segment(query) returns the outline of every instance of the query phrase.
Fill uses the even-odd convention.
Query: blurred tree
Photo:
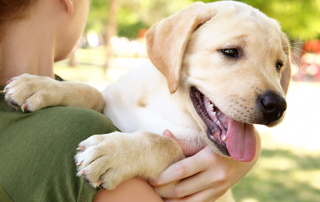
[[[317,39],[320,35],[320,0],[245,0],[238,0],[259,9],[267,15],[278,20],[282,27],[283,31],[287,33],[290,38],[297,42],[310,39]],[[138,32],[143,28],[148,28],[153,24],[174,13],[178,10],[198,0],[116,0],[118,5],[116,17],[114,22],[117,26],[118,36],[124,36],[130,38],[136,38]],[[114,0],[93,0],[90,10],[86,31],[93,30],[99,33],[103,33],[105,42],[109,40],[106,37],[107,33],[110,17],[116,14],[110,15],[110,3]],[[302,43],[293,43],[297,48],[292,52],[300,58],[300,51],[294,52],[300,48],[301,48]],[[206,3],[217,1],[215,0],[201,0]]]
[[[109,16],[110,5],[109,1],[103,0],[93,0],[90,6],[90,11],[89,13],[87,25],[85,31],[86,32],[93,30],[99,33],[104,33],[106,25],[108,24],[108,20]]]
[[[112,55],[112,51],[111,38],[115,36],[117,36],[117,22],[118,4],[118,0],[110,0],[110,6],[108,20],[108,26],[106,27],[105,38],[106,56],[106,62],[105,67],[104,69],[106,74],[108,67],[109,69],[109,59],[110,59]]]
[[[136,38],[139,31],[144,28],[149,28],[153,24],[170,15],[182,8],[192,3],[192,0],[177,0],[173,1],[169,0],[116,0],[93,0],[91,4],[86,31],[86,32],[93,30],[103,35],[105,47],[106,47],[106,59],[105,70],[107,70],[112,51],[112,47],[110,43],[111,37],[116,35],[131,38]]]
[[[305,40],[318,38],[320,33],[320,0],[249,0],[238,0],[240,1],[249,4],[263,12],[267,15],[278,20],[280,23],[284,31],[293,39],[299,38]],[[166,17],[174,13],[178,10],[198,0],[142,0],[118,0],[119,8],[117,16],[118,26],[118,31],[120,36],[125,36],[134,39],[138,31],[142,28],[146,28]],[[98,32],[102,32],[108,23],[109,7],[109,1],[103,0],[94,0],[92,3],[88,20],[87,30],[94,30]],[[216,0],[203,0],[204,3],[213,2]]]
[[[148,28],[155,23],[168,16],[174,13],[178,10],[192,3],[192,0],[150,0],[118,0],[118,10],[116,19],[118,28],[118,35],[130,38],[136,38],[138,31],[144,28]],[[104,33],[105,28],[108,24],[109,15],[110,7],[110,1],[102,0],[93,0],[90,9],[86,31],[93,30],[99,33]]]

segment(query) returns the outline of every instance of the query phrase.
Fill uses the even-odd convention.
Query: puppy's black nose
[[[264,118],[266,119],[268,123],[270,123],[277,120],[281,118],[287,107],[287,104],[284,98],[281,96],[273,92],[268,92],[261,96],[260,97],[259,101],[260,101]]]

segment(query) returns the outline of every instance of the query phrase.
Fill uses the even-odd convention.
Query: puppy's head
[[[287,92],[291,75],[291,70],[289,58],[289,44],[285,35],[281,31],[279,24],[256,9],[242,3],[229,1],[206,4],[196,3],[153,26],[146,35],[149,56],[154,65],[166,76],[170,92],[174,93],[178,88],[190,94],[191,112],[195,119],[202,128],[206,128],[207,140],[214,150],[223,155],[230,156],[239,161],[250,161],[254,158],[256,142],[252,124],[263,124],[269,126],[275,126],[283,120],[286,107],[285,96]]]

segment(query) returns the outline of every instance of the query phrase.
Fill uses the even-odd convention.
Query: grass
[[[68,60],[61,61],[55,64],[55,74],[57,74],[66,80],[73,80],[78,81],[87,82],[91,83],[91,81],[108,83],[116,81],[120,76],[126,73],[133,68],[140,66],[148,60],[145,58],[133,58],[119,57],[111,58],[109,63],[109,67],[107,72],[104,71],[105,57],[106,53],[102,47],[91,49],[78,49],[75,54],[77,59],[78,63],[76,67],[70,67]]]
[[[320,138],[319,140],[320,128],[319,119],[320,109],[319,105],[320,101],[320,83],[302,83],[292,82],[287,97],[288,107],[284,121],[278,126],[274,128],[257,127],[261,135],[262,143],[262,154],[254,168],[239,182],[233,188],[234,196],[237,202],[320,202]]]
[[[70,67],[69,64],[68,60],[66,60],[56,63],[54,69],[56,74],[67,80],[85,81],[96,80],[102,81],[107,79],[103,69],[103,65],[105,64],[105,51],[101,48],[98,48],[94,49],[79,49],[76,51],[77,65],[76,67]]]
[[[232,188],[236,201],[241,202],[316,202],[320,202],[320,154],[306,154],[300,155],[287,149],[263,149],[260,158],[255,166],[246,177],[241,180]]]
[[[254,168],[241,180],[233,187],[234,198],[239,202],[320,202],[320,128],[319,119],[320,109],[319,105],[320,101],[320,83],[296,83],[292,82],[287,98],[288,102],[288,108],[286,117],[283,123],[276,127],[271,129],[258,127],[262,138],[262,153],[260,158]],[[105,54],[102,48],[97,49],[80,49],[77,54],[79,65],[76,67],[68,67],[68,63],[64,61],[56,64],[55,68],[55,72],[67,80],[73,80],[85,82],[92,84],[101,90],[107,85],[114,81],[133,67],[138,66],[144,62],[144,59],[125,58],[116,58],[112,60],[111,67],[105,75],[103,68]]]

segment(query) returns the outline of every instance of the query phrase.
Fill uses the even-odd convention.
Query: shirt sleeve
[[[3,191],[8,197],[14,201],[19,201],[74,202],[78,201],[83,202],[93,201],[98,189],[93,188],[84,180],[80,177],[76,176],[76,166],[74,161],[77,145],[82,141],[92,135],[110,133],[118,130],[106,116],[92,110],[67,107],[54,107],[48,108],[31,113],[24,113],[4,107],[0,105],[0,172],[0,182]],[[0,198],[2,193],[0,189]]]

